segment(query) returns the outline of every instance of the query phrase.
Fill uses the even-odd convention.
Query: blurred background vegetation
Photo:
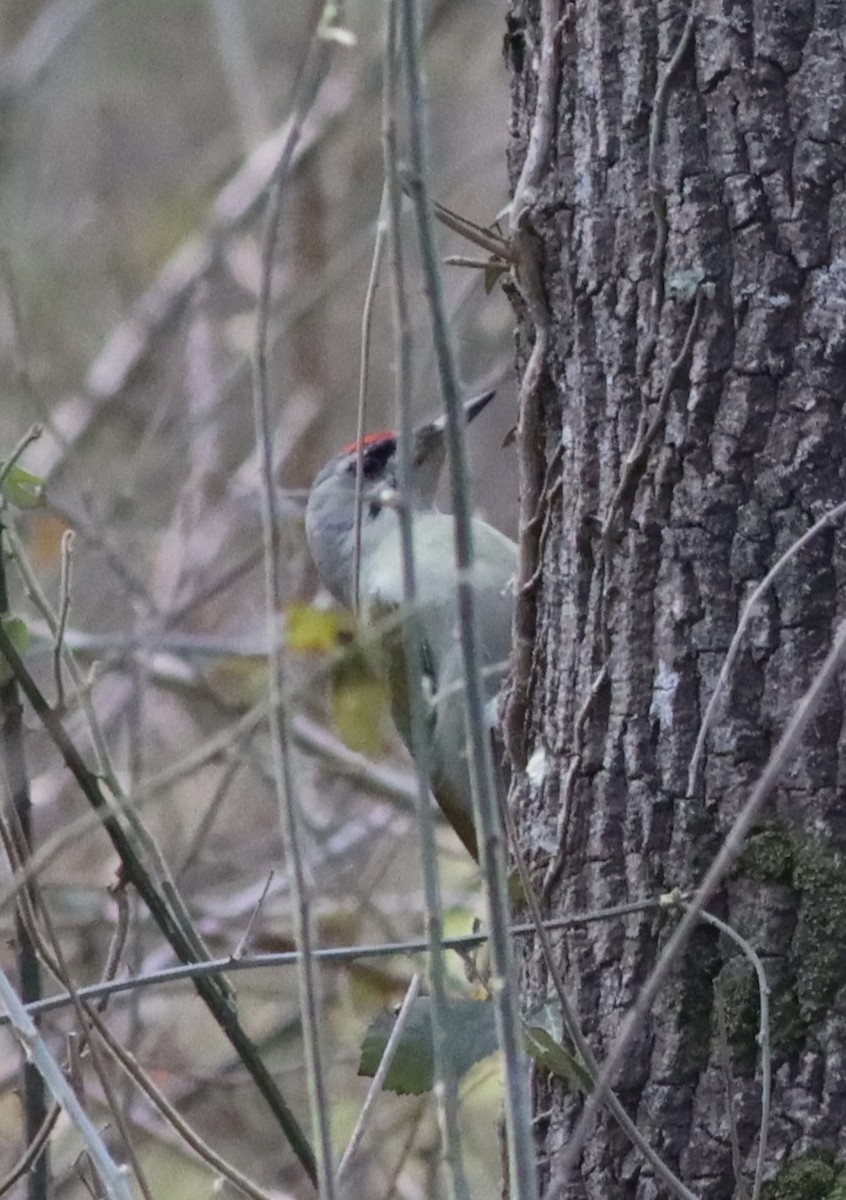
[[[238,722],[263,695],[264,596],[251,386],[266,185],[321,5],[298,0],[1,0],[0,16],[0,459],[38,422],[45,430],[20,461],[47,480],[46,507],[9,516],[47,597],[57,602],[63,533],[75,530],[68,640],[91,676],[93,702],[122,785],[136,796],[213,954],[234,953],[269,882],[246,948],[256,951],[291,947],[290,901],[264,734]],[[381,112],[382,0],[347,0],[343,19],[355,42],[336,48],[330,73],[305,126],[297,164],[286,186],[273,290],[271,336],[278,483],[286,494],[305,489],[323,461],[354,436],[362,315],[382,184]],[[290,704],[303,729],[339,738],[396,772],[395,796],[340,774],[323,755],[296,751],[297,792],[308,826],[307,855],[321,945],[396,940],[421,934],[423,908],[415,822],[397,798],[412,779],[345,622],[328,618],[305,552],[300,511],[293,497],[285,503],[283,539]],[[208,1141],[265,1187],[300,1196],[311,1192],[266,1109],[188,984],[115,1001],[108,1014],[113,1030]],[[507,200],[508,78],[502,55],[504,12],[489,0],[439,0],[424,9],[434,196],[479,224],[490,224]],[[513,454],[501,445],[513,421],[512,314],[500,287],[487,292],[479,270],[444,268],[459,366],[469,391],[493,384],[500,390],[496,410],[471,439],[476,501],[493,521],[513,533],[515,495]],[[115,926],[116,858],[104,834],[69,843],[38,879],[78,985],[99,979]],[[375,1014],[399,1000],[416,963],[403,957],[323,970],[334,1145],[342,1150],[366,1088],[356,1074],[362,1033]],[[434,1196],[438,1150],[431,1101],[387,1095],[378,1105],[350,1194]],[[239,974],[239,1010],[304,1123],[307,1113],[294,972]],[[176,1200],[210,1195],[214,1175],[118,1076],[114,1078],[154,1195]],[[462,1083],[462,1126],[473,1193],[488,1194],[500,1176],[498,1070],[488,1059]],[[36,845],[70,827],[86,806],[30,713],[26,714]],[[384,270],[374,311],[367,418],[372,429],[394,424],[390,290]],[[440,829],[449,932],[467,932],[478,909],[477,872],[448,830]],[[5,1033],[0,1043],[0,1171],[21,1151],[18,1047]],[[422,419],[440,411],[420,276],[412,267],[416,411]],[[31,624],[30,665],[51,700],[55,692],[45,623],[11,563],[12,608]],[[131,898],[132,918],[121,970],[142,973],[173,961],[146,914]],[[56,1197],[88,1196],[79,1142],[62,1118],[51,1146]],[[87,755],[90,737],[71,687],[64,721]],[[86,1076],[85,1101],[99,1126],[109,1123],[99,1084]],[[13,913],[0,913],[4,963],[14,972]],[[59,1055],[73,1016],[47,1018],[44,1028]],[[455,235],[442,231],[443,255],[475,253]],[[456,957],[450,958],[455,994],[472,994]],[[189,758],[212,739],[216,748],[199,766]]]

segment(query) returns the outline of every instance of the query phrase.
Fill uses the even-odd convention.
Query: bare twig
[[[0,491],[14,467],[27,448],[41,437],[43,433],[43,426],[35,423],[19,440],[14,447],[8,458],[0,462]]]
[[[183,982],[225,970],[230,973],[275,967],[295,965],[301,953],[295,950],[244,957],[236,961],[230,957],[163,969],[140,976],[107,983],[93,984],[77,990],[78,997],[87,1000],[115,996],[138,989]],[[428,938],[401,942],[315,949],[312,956],[326,964],[340,965],[352,963],[362,959],[418,955],[427,951],[430,945]],[[659,898],[614,906],[607,909],[544,921],[544,928],[550,930],[569,929],[593,922],[617,919],[633,913],[653,910],[662,906],[663,900]],[[469,935],[442,939],[441,948],[461,953],[485,943],[489,933],[475,933]],[[57,995],[38,1002],[29,1009],[33,1015],[59,1010],[72,1002],[69,995]],[[512,936],[526,937],[536,933],[535,922],[513,926],[509,931]],[[0,1029],[9,1019],[0,1014]]]
[[[737,657],[741,643],[754,613],[763,596],[794,556],[812,541],[820,532],[846,515],[846,500],[829,510],[786,550],[755,588],[747,600],[721,667],[719,675],[701,722],[689,769],[687,789],[689,797],[694,795],[707,736],[713,720],[718,702]]]
[[[80,1135],[96,1167],[109,1200],[134,1200],[127,1176],[114,1162],[105,1147],[101,1137],[82,1107],[57,1062],[53,1058],[22,1003],[18,998],[5,973],[0,970],[0,996],[15,1032],[27,1057],[42,1076],[48,1088],[60,1103]]]
[[[118,809],[106,796],[98,778],[89,770],[60,720],[49,706],[17,653],[4,628],[0,625],[0,652],[13,672],[20,686],[88,801],[95,811],[121,859],[125,879],[136,887],[156,923],[178,957],[184,962],[192,962],[204,956],[196,938],[191,938],[151,879],[118,817]],[[273,1112],[303,1167],[312,1179],[317,1179],[312,1151],[297,1121],[237,1018],[228,989],[215,977],[195,979],[195,987],[214,1018],[238,1054]]]
[[[56,688],[56,710],[60,713],[64,711],[65,705],[64,685],[62,671],[63,644],[71,600],[71,572],[72,552],[74,535],[72,530],[65,530],[61,537],[61,566],[60,571],[58,617],[55,630],[53,652],[53,669]]]
[[[203,1161],[240,1192],[254,1200],[270,1200],[268,1193],[254,1184],[250,1179],[220,1156],[180,1115],[136,1060],[114,1036],[104,1021],[95,1013],[89,1010],[87,1015],[112,1056],[167,1122]]]
[[[560,70],[558,47],[558,0],[542,0],[540,7],[541,44],[536,103],[524,162],[515,188],[511,208],[511,243],[516,265],[516,278],[534,330],[534,341],[519,385],[517,444],[520,500],[519,560],[515,610],[511,682],[503,722],[504,739],[510,759],[519,768],[525,767],[527,738],[526,728],[535,645],[537,586],[541,527],[538,519],[542,498],[540,456],[540,394],[550,342],[550,317],[543,280],[543,249],[533,226],[555,126],[556,99]]]
[[[656,89],[651,113],[648,167],[649,194],[655,228],[655,242],[650,264],[652,277],[648,334],[639,358],[638,374],[645,397],[648,393],[648,374],[657,344],[660,319],[664,296],[665,261],[669,229],[666,213],[666,204],[661,180],[660,163],[660,152],[671,86],[689,48],[694,28],[696,0],[690,0],[686,21],[677,45]]]
[[[362,315],[356,434],[357,453],[356,458],[355,510],[355,547],[352,600],[354,613],[358,613],[360,582],[362,510],[364,475],[364,433],[366,414],[366,398],[369,367],[373,309],[378,285],[387,232],[387,207],[388,203],[387,184],[382,192],[374,242],[371,264]]]
[[[415,768],[415,796],[418,819],[430,960],[432,1031],[436,1102],[450,1197],[467,1200],[468,1189],[458,1128],[458,1080],[445,1046],[447,1009],[446,970],[442,948],[443,919],[428,779],[429,755],[424,713],[422,646],[416,615],[417,588],[411,511],[403,502],[398,509],[401,542],[404,613],[403,646],[407,666],[412,754]],[[399,0],[389,0],[387,7],[383,109],[383,148],[387,198],[396,365],[395,401],[399,420],[399,496],[406,496],[412,470],[412,423],[411,402],[412,346],[405,259],[400,231],[401,195],[396,128],[400,78],[401,17]]]
[[[420,977],[415,973],[410,982],[378,1067],[373,1077],[354,1129],[338,1167],[336,1181],[339,1191],[343,1188],[345,1178],[354,1160],[364,1136],[373,1109],[381,1093],[420,990]]]
[[[318,96],[331,63],[332,40],[321,37],[318,23],[300,76],[289,132],[273,172],[268,208],[257,319],[253,379],[253,409],[256,441],[261,469],[260,491],[264,551],[266,619],[270,642],[269,669],[269,725],[274,784],[286,847],[286,857],[291,883],[295,934],[302,955],[297,964],[304,1046],[313,1133],[315,1138],[318,1189],[322,1200],[333,1200],[335,1189],[329,1121],[330,1113],[322,1051],[318,973],[314,958],[310,890],[301,850],[300,822],[291,759],[290,719],[283,684],[284,660],[278,634],[278,614],[282,606],[277,500],[273,472],[272,431],[267,351],[273,265],[280,227],[284,187],[305,120]],[[319,20],[329,17],[328,5]]]
[[[58,1101],[54,1101],[49,1109],[42,1125],[35,1137],[30,1140],[25,1150],[18,1160],[0,1181],[0,1197],[7,1195],[18,1181],[33,1169],[33,1165],[42,1153],[55,1127],[56,1122],[62,1110],[62,1106]]]
[[[90,1012],[80,1000],[65,959],[48,906],[44,904],[41,908],[41,916],[46,936],[42,936],[39,930],[35,930],[39,955],[53,975],[69,991],[82,1035],[70,1042],[71,1078],[76,1074],[82,1079],[81,1069],[83,1049],[87,1046],[93,1069],[99,1081],[108,1110],[122,1141],[124,1152],[131,1167],[137,1184],[144,1200],[153,1200],[151,1191],[134,1146],[130,1130],[108,1074],[98,1045],[90,1039],[89,1018]],[[76,1093],[82,1098],[81,1088],[75,1084]]]
[[[510,1188],[516,1200],[534,1200],[537,1188],[527,1064],[520,1020],[519,999],[512,945],[508,933],[509,910],[504,841],[480,671],[479,632],[477,627],[473,581],[474,549],[464,434],[464,410],[461,404],[452,345],[448,327],[430,198],[427,133],[423,113],[423,80],[420,49],[419,6],[416,0],[402,0],[404,47],[409,120],[410,166],[408,181],[415,216],[440,384],[446,412],[446,430],[455,536],[459,637],[464,675],[468,752],[474,813],[491,938],[492,989],[498,1036],[504,1060],[506,1141],[508,1147]]]
[[[8,793],[10,817],[14,823],[7,850],[12,870],[21,862],[26,864],[32,855],[32,804],[24,741],[23,715],[17,680],[0,653],[0,664],[3,668],[0,686],[0,768]],[[40,999],[42,994],[41,972],[33,935],[33,921],[27,919],[35,907],[34,878],[19,894],[15,917],[18,966],[22,1002],[26,1004]],[[27,1143],[35,1140],[47,1117],[47,1099],[44,1088],[45,1077],[29,1055],[23,1064],[22,1081],[25,1138]],[[49,1165],[46,1150],[37,1160],[27,1179],[28,1200],[47,1200]],[[9,602],[5,566],[4,524],[0,524],[0,634],[8,638],[3,623],[8,614]]]
[[[108,793],[101,793],[108,802],[119,804],[127,827],[124,832],[127,842],[132,844],[132,851],[139,870],[147,874],[150,889],[156,891],[170,909],[172,919],[181,929],[186,940],[194,945],[199,958],[208,957],[156,839],[142,820],[134,805],[126,803],[96,711],[73,654],[65,647],[65,659],[78,696],[96,758],[98,775],[106,785]],[[13,525],[8,524],[7,534],[14,553],[14,558],[30,597],[40,610],[53,634],[57,634],[59,623],[32,568],[22,542]]]
[[[503,818],[523,891],[533,919],[535,933],[560,1006],[563,1025],[581,1061],[593,1081],[600,1074],[600,1066],[580,1025],[577,1009],[570,1001],[542,914],[539,901],[521,848],[513,818],[504,796],[501,796]],[[678,1178],[650,1145],[613,1091],[609,1088],[606,1098],[607,1107],[632,1143],[636,1147],[671,1194],[682,1200],[696,1200],[695,1194]],[[557,1173],[549,1185],[548,1194],[553,1191],[558,1182]]]
[[[612,537],[614,524],[626,497],[632,495],[636,483],[643,473],[649,452],[664,425],[673,391],[680,381],[682,373],[689,360],[700,324],[705,302],[712,297],[712,289],[708,284],[697,287],[694,305],[682,345],[666,374],[659,399],[652,415],[648,417],[644,409],[634,442],[627,455],[616,487],[602,522],[601,538],[606,545]]]
[[[474,222],[433,199],[432,205],[435,216],[448,228],[485,250],[505,265],[515,263],[515,255],[509,241],[499,234]],[[491,260],[486,260],[483,265],[487,267],[491,265]]]
[[[416,1107],[414,1112],[408,1122],[408,1131],[404,1142],[392,1171],[384,1192],[384,1200],[392,1200],[398,1189],[398,1185],[401,1174],[419,1131],[427,1106],[427,1100],[424,1096]]]
[[[763,1183],[770,1118],[772,1069],[769,1006],[770,989],[763,963],[751,944],[730,926],[710,912],[700,911],[698,915],[701,920],[717,929],[737,945],[752,965],[757,978],[759,997],[759,1029],[757,1040],[761,1055],[761,1115],[759,1129],[758,1151],[751,1200],[759,1200]],[[738,1186],[743,1187],[738,1176]]]
[[[237,960],[243,956],[247,947],[250,943],[254,927],[263,906],[275,873],[272,869],[266,879],[260,896],[253,909],[244,932],[232,954],[232,958]]]

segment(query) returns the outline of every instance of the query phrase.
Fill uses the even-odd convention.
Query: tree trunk
[[[841,522],[826,526],[792,557],[758,605],[722,694],[693,786],[688,779],[697,734],[745,602],[779,557],[829,509],[846,498],[846,194],[845,4],[832,0],[693,0],[693,7],[642,0],[512,0],[506,48],[513,75],[512,181],[518,195],[519,341],[524,562],[509,740],[519,766],[512,792],[524,846],[540,880],[547,874],[550,916],[567,915],[697,887],[831,646],[846,605],[846,556]],[[748,940],[764,962],[770,986],[773,1093],[765,1176],[780,1181],[775,1196],[832,1196],[846,1159],[846,746],[840,690],[832,687],[708,908]],[[750,1194],[762,1107],[757,987],[750,960],[724,935],[700,922],[634,1039],[615,1078],[615,1091],[661,1158],[702,1198]],[[599,1062],[607,1055],[674,925],[653,909],[555,935],[563,976]],[[613,1199],[668,1194],[603,1106],[565,1188],[558,1166],[586,1099],[538,1069],[534,1083],[542,1184],[555,1194]],[[547,1003],[553,991],[537,948],[524,963],[529,1006]],[[539,147],[536,195],[524,170],[531,129]],[[732,1129],[739,1146],[740,1189],[733,1162]],[[540,375],[529,353],[540,344]],[[546,103],[552,135],[542,137]]]

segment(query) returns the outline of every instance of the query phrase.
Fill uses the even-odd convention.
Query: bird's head
[[[396,496],[399,482],[399,435],[392,430],[367,435],[361,442],[348,444],[322,468],[311,486],[306,511],[306,532],[310,550],[322,582],[338,600],[350,608],[355,548],[355,499],[359,456],[361,461],[362,487],[362,553],[366,552],[368,542],[383,535],[396,521],[396,505],[390,499]],[[404,500],[413,510],[432,510],[446,454],[446,418],[442,416],[414,431],[412,438],[411,472]],[[495,393],[490,391],[465,404],[465,418],[469,423],[484,409]]]

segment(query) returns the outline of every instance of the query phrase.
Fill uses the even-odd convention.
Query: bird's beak
[[[444,437],[447,425],[447,416],[444,414],[416,430],[413,435],[414,463],[421,464],[431,458],[444,455]],[[495,391],[488,391],[464,403],[465,422],[469,424],[479,415],[495,395]]]
[[[484,409],[496,394],[493,389],[480,395],[464,403],[465,420],[467,424],[471,423]],[[447,425],[447,416],[444,414],[432,422],[432,427],[437,428],[442,434],[445,430]]]
[[[413,438],[413,457],[415,481],[415,487],[421,501],[428,503],[433,500],[446,454],[446,444],[445,435],[447,419],[445,414],[414,431]],[[464,404],[465,422],[470,423],[485,408],[496,393],[490,390]]]

